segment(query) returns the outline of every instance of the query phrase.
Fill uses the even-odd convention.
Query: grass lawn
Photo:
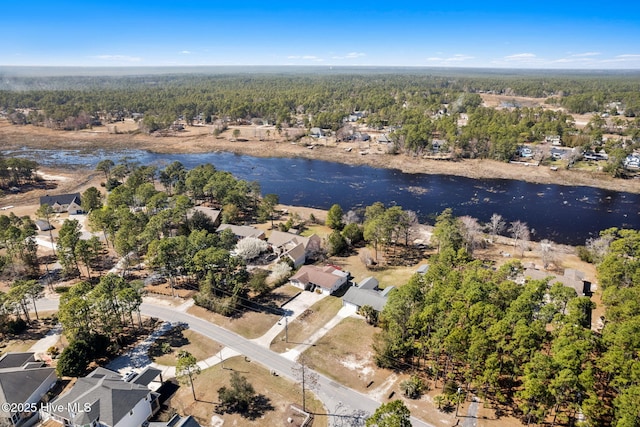
[[[336,315],[342,306],[342,299],[331,296],[327,296],[310,307],[296,319],[288,323],[288,344],[285,340],[285,331],[283,331],[275,337],[270,346],[271,350],[281,353],[286,351],[306,341],[309,337]]]
[[[177,355],[182,350],[187,351],[193,355],[198,361],[203,360],[219,352],[224,346],[217,342],[205,337],[198,333],[188,329],[173,328],[153,343],[149,350],[149,355],[153,361],[159,364],[167,366],[175,366],[177,361]],[[164,343],[168,343],[171,347],[171,351],[163,354],[162,349]]]
[[[371,346],[374,334],[380,330],[368,324],[361,318],[350,317],[345,319],[332,329],[313,346],[304,352],[310,365],[314,369],[346,386],[363,393],[367,393],[382,384],[394,372],[377,368],[373,361],[373,351]]]
[[[243,313],[241,317],[231,318],[215,313],[198,306],[194,305],[187,310],[188,313],[208,321],[238,334],[248,339],[255,339],[265,334],[282,316],[264,312],[247,311]],[[295,295],[300,292],[300,289],[290,286],[282,286],[275,289],[266,296],[259,300],[259,304],[280,306],[286,302]]]
[[[229,425],[241,427],[248,426],[271,426],[286,425],[297,426],[301,424],[287,423],[287,417],[291,416],[289,407],[292,403],[301,406],[301,387],[280,376],[272,376],[270,371],[258,363],[245,361],[244,357],[235,357],[225,361],[225,369],[218,365],[202,371],[200,375],[193,381],[198,401],[194,401],[191,388],[187,385],[182,385],[166,404],[178,413],[193,415],[203,425]],[[254,419],[245,418],[238,414],[218,414],[214,412],[218,401],[218,389],[223,386],[228,386],[231,370],[238,372],[248,380],[258,394],[266,398],[261,406],[260,415]],[[326,412],[320,401],[310,394],[307,394],[307,409],[313,412],[322,414]],[[327,427],[326,417],[319,416],[314,420],[313,427]]]
[[[358,253],[347,257],[331,257],[327,263],[339,266],[344,270],[349,271],[353,277],[355,282],[359,282],[370,276],[375,277],[380,284],[381,289],[392,285],[398,287],[406,284],[411,277],[416,271],[419,265],[423,263],[428,263],[428,259],[422,259],[422,261],[413,266],[399,266],[389,267],[378,270],[371,270],[366,267],[360,259]]]
[[[210,311],[198,306],[192,306],[186,311],[190,314],[208,321],[238,334],[248,339],[254,339],[260,337],[274,325],[281,317],[273,314],[249,311],[245,312],[241,317],[235,318],[226,317]]]

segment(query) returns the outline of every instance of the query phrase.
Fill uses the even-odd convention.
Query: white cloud
[[[362,52],[350,52],[343,56],[332,56],[332,59],[354,59],[367,56],[366,55],[366,54]]]
[[[504,60],[509,61],[529,61],[537,58],[535,54],[531,53],[518,53],[520,54],[515,54],[506,56],[505,55]]]
[[[323,59],[317,56],[313,55],[290,55],[286,57],[288,58],[286,59],[299,60],[304,60],[316,62],[320,62],[324,61]]]
[[[188,55],[192,53],[192,52],[188,50],[184,50],[179,53],[182,54]]]
[[[426,62],[427,61],[435,64],[432,65],[440,65],[445,66],[470,60],[476,58],[473,56],[461,54],[456,54],[449,57],[430,57],[426,58]]]
[[[582,53],[569,55],[572,57],[589,57],[601,55],[601,53],[599,52],[586,52]]]
[[[139,62],[143,60],[141,59],[143,58],[124,55],[99,55],[91,57],[93,58],[106,61],[132,62]]]

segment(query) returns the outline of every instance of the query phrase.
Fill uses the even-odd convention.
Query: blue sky
[[[77,66],[168,66],[209,65],[419,66],[577,69],[640,69],[640,2],[551,1],[523,2],[518,1],[500,2],[431,0],[417,1],[301,1],[296,2],[216,1],[104,1],[33,0],[23,3],[9,0],[0,10],[0,65]]]

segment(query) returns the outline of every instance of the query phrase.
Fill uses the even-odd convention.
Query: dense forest
[[[615,151],[607,171],[616,176],[622,175],[622,160],[633,151],[640,138],[640,121],[634,113],[640,110],[640,83],[636,75],[614,74],[512,74],[441,72],[430,70],[394,73],[343,70],[332,74],[304,72],[217,74],[155,74],[131,76],[82,76],[32,77],[4,76],[0,84],[0,111],[14,124],[28,124],[66,130],[82,129],[132,118],[138,122],[140,131],[151,132],[168,129],[175,123],[216,125],[219,132],[229,124],[241,124],[258,121],[274,125],[280,135],[285,128],[324,128],[338,137],[354,132],[344,118],[356,110],[367,113],[361,120],[369,128],[387,132],[394,143],[388,148],[391,153],[429,154],[434,140],[445,141],[439,150],[455,157],[488,158],[504,161],[512,159],[521,144],[539,142],[549,135],[558,135],[571,147],[581,147],[583,151]],[[481,93],[538,97],[565,110],[522,107],[514,100],[510,108],[496,109],[482,106]],[[578,130],[570,113],[599,112],[585,129]],[[604,133],[613,133],[621,136],[605,145]]]
[[[637,304],[640,266],[638,259],[640,233],[634,230],[607,230],[585,251],[597,265],[606,310],[601,329],[593,330],[591,315],[595,305],[588,296],[578,296],[575,290],[558,283],[550,285],[548,280],[526,280],[520,285],[516,279],[522,276],[523,266],[518,262],[508,263],[496,270],[471,257],[464,247],[463,224],[445,211],[438,219],[433,233],[440,251],[431,258],[430,269],[423,275],[417,275],[392,295],[379,319],[382,329],[374,345],[377,363],[382,366],[408,371],[420,372],[444,390],[439,400],[454,400],[470,390],[489,400],[499,413],[504,407],[513,408],[525,424],[549,422],[563,424],[637,426],[640,395],[638,323],[640,315]]]

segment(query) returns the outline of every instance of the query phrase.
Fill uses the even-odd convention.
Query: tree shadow
[[[251,420],[255,420],[262,417],[267,412],[275,409],[268,397],[262,394],[255,395],[247,407],[243,407],[243,405],[226,405],[219,403],[216,405],[215,412],[219,414],[230,413],[237,413],[244,418]]]

